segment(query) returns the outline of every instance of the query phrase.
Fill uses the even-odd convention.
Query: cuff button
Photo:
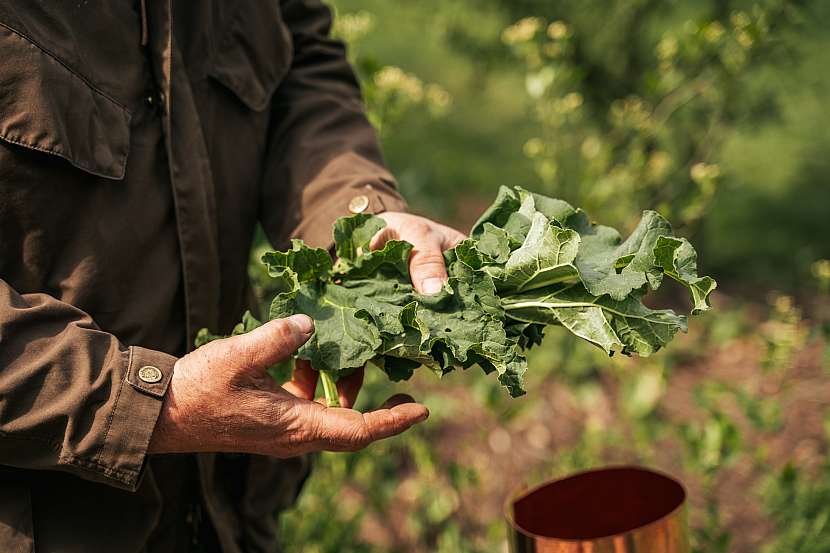
[[[349,211],[355,214],[363,213],[369,206],[369,200],[368,196],[364,195],[359,195],[352,198],[349,203],[348,206]]]
[[[161,370],[154,366],[142,366],[138,371],[138,375],[139,379],[148,384],[156,383],[162,380],[162,374]]]

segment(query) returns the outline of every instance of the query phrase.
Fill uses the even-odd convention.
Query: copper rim
[[[680,482],[664,472],[631,465],[618,465],[587,470],[544,482],[536,486],[516,492],[509,497],[504,506],[504,513],[511,532],[511,545],[522,551],[564,551],[603,550],[590,548],[598,545],[616,543],[609,551],[657,553],[670,552],[688,552],[688,532],[686,526],[686,490]],[[516,521],[516,505],[523,500],[547,488],[554,488],[567,484],[572,485],[580,480],[584,486],[586,478],[600,474],[607,480],[612,480],[614,476],[626,477],[635,476],[642,479],[650,479],[653,486],[663,486],[664,492],[670,495],[669,499],[663,499],[662,504],[650,505],[651,513],[643,516],[644,520],[637,521],[636,516],[626,523],[619,523],[620,528],[598,533],[583,530],[583,535],[546,535],[523,526]],[[651,536],[660,534],[665,537],[660,541],[669,545],[651,547],[642,545]],[[618,508],[630,499],[623,494],[617,494],[621,502],[616,504]],[[532,547],[518,547],[517,541],[532,542]],[[620,546],[620,541],[638,545]],[[615,495],[606,489],[605,493],[611,496]],[[587,549],[582,549],[583,545],[592,545]],[[583,525],[590,527],[590,520]],[[592,515],[584,514],[589,520]]]

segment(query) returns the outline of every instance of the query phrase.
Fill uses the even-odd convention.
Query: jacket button
[[[355,214],[363,213],[369,206],[369,198],[365,195],[359,195],[352,198],[348,205],[349,211]]]
[[[154,366],[144,366],[139,369],[138,374],[139,378],[144,382],[150,384],[159,382],[162,378],[162,374],[161,370]]]

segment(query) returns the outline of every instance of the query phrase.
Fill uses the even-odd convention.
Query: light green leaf
[[[580,238],[575,231],[555,226],[543,215],[537,212],[534,216],[531,226],[521,247],[512,252],[503,267],[484,269],[495,278],[497,287],[501,293],[512,293],[544,287],[559,282],[573,281],[578,278],[577,270],[573,264],[579,248]]]
[[[610,354],[619,349],[625,354],[636,353],[643,356],[651,355],[669,342],[678,331],[687,331],[686,318],[669,310],[653,310],[646,307],[635,295],[618,302],[606,296],[595,297],[578,284],[564,288],[543,289],[514,296],[502,302],[508,316],[520,321],[547,324],[560,324],[576,335],[600,347]]]
[[[340,218],[334,224],[333,234],[337,256],[341,259],[352,261],[359,257],[362,253],[368,253],[371,240],[375,234],[384,228],[386,224],[384,220],[371,214],[364,213]]]
[[[687,240],[666,236],[660,236],[654,249],[656,262],[660,265],[665,274],[684,285],[689,289],[694,305],[692,313],[698,314],[709,309],[709,296],[718,284],[709,276],[697,277],[697,253]]]

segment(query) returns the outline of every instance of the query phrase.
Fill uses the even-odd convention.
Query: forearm
[[[330,37],[331,15],[329,9],[318,0],[289,0],[282,3],[283,17],[291,33],[294,53],[291,69],[272,99],[272,128],[262,184],[261,220],[274,246],[282,247],[288,237],[299,237],[310,245],[325,247],[331,243],[330,225],[337,217],[355,212],[405,211],[407,205],[396,190],[394,178],[384,165],[376,134],[366,117],[358,81],[346,58],[343,43]]]

